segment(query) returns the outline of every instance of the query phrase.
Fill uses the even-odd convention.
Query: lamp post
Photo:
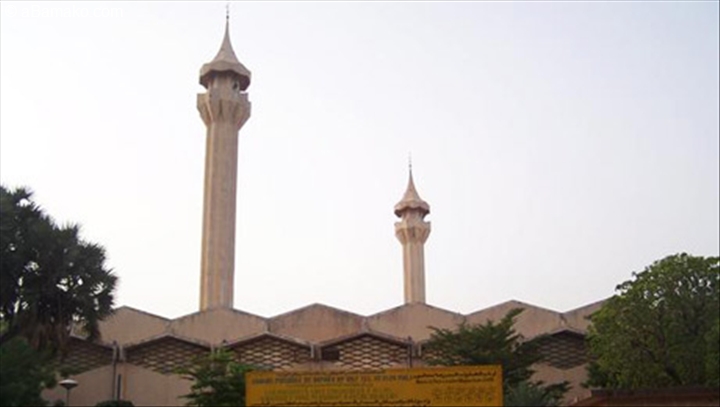
[[[65,379],[61,381],[60,380],[59,384],[66,389],[66,406],[70,405],[69,401],[70,397],[70,391],[77,386],[78,386],[78,382],[74,380],[70,379]]]

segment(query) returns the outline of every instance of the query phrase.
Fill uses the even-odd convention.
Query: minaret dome
[[[408,184],[404,195],[400,201],[395,205],[394,212],[396,216],[401,217],[404,212],[408,210],[416,210],[420,212],[423,217],[430,213],[430,208],[428,203],[421,199],[415,187],[411,168],[410,167]]]
[[[238,59],[234,51],[230,40],[229,29],[229,15],[226,22],[224,38],[219,51],[215,57],[211,62],[204,64],[201,68],[199,81],[201,85],[208,89],[213,78],[220,74],[228,73],[237,80],[237,85],[240,91],[244,91],[250,86],[251,73]]]

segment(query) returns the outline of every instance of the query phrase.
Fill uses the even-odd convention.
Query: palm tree
[[[31,193],[21,188],[11,192],[0,185],[0,274],[1,278],[0,283],[0,333],[5,334],[13,322],[19,300],[25,266],[29,264],[34,260],[33,256],[32,245],[27,242],[31,239],[32,232],[44,223],[41,211],[30,199]]]
[[[92,340],[99,336],[98,322],[112,313],[117,277],[104,266],[105,258],[104,249],[99,245],[82,241],[79,237],[79,227],[75,225],[59,227],[31,201],[32,193],[22,188],[11,192],[0,186],[0,253],[3,258],[0,271],[1,281],[0,320],[5,325],[0,333],[0,344],[16,336],[25,337],[34,348],[64,353],[72,327],[78,328]]]

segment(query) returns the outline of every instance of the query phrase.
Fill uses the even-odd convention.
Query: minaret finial
[[[230,8],[230,2],[227,2],[226,5],[226,21],[229,22]]]
[[[408,162],[410,175],[412,175],[412,157],[411,152],[408,152]]]

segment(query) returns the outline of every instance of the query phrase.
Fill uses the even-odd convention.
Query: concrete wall
[[[222,344],[223,341],[229,342],[244,337],[255,335],[267,331],[267,322],[264,318],[240,311],[222,308],[217,308],[206,311],[195,313],[173,320],[168,328],[171,333],[188,338],[198,339],[216,346]]]
[[[355,333],[360,332],[363,326],[364,318],[359,315],[320,304],[314,304],[268,319],[270,332],[310,342],[321,342]]]
[[[244,346],[244,354],[268,355],[269,364],[278,358],[299,357],[292,345],[304,347],[307,356],[283,365],[282,369],[299,370],[363,369],[364,360],[368,360],[367,368],[408,365],[403,356],[406,349],[430,338],[432,327],[452,329],[462,322],[474,324],[500,319],[512,308],[524,308],[515,325],[516,330],[526,338],[569,331],[582,337],[588,326],[587,316],[598,309],[603,302],[591,304],[565,313],[561,313],[516,301],[511,301],[464,315],[419,303],[402,305],[367,317],[319,304],[315,304],[270,318],[264,318],[236,310],[216,308],[170,320],[128,307],[120,307],[112,317],[101,323],[102,345],[112,346],[114,341],[122,350],[116,360],[116,375],[122,375],[121,397],[139,405],[171,406],[185,403],[180,396],[189,392],[191,383],[172,373],[182,363],[217,346]],[[113,397],[112,365],[108,365],[73,376],[81,385],[72,391],[71,405],[91,405]],[[566,369],[545,365],[536,366],[536,379],[550,383],[568,380],[572,387],[566,398],[568,402],[589,397],[590,393],[579,385],[586,379],[585,364]],[[355,359],[335,361],[322,360],[323,348],[341,348],[345,355]],[[64,389],[56,389],[44,392],[46,400],[64,399]],[[415,355],[412,366],[423,366],[423,360]],[[264,337],[276,340],[255,340]]]
[[[81,405],[94,405],[101,401],[112,399],[112,387],[113,383],[112,366],[105,366],[70,377],[80,384],[70,391],[70,405],[80,406]],[[42,397],[52,405],[57,400],[66,401],[66,390],[57,385],[54,389],[46,390],[42,393]]]
[[[185,405],[186,401],[180,397],[189,393],[192,383],[176,375],[163,375],[150,370],[128,364],[123,367],[123,385],[121,391],[121,399],[130,400],[137,406],[170,406]]]
[[[417,342],[427,340],[433,331],[430,327],[445,329],[452,329],[456,327],[466,319],[463,315],[455,313],[421,303],[411,303],[367,317],[367,325],[370,330],[401,338],[411,337],[413,341]]]
[[[148,338],[160,335],[168,330],[170,320],[129,307],[121,307],[116,309],[113,315],[100,323],[100,328],[102,341],[109,344],[115,341],[121,345],[125,345],[141,341]]]

